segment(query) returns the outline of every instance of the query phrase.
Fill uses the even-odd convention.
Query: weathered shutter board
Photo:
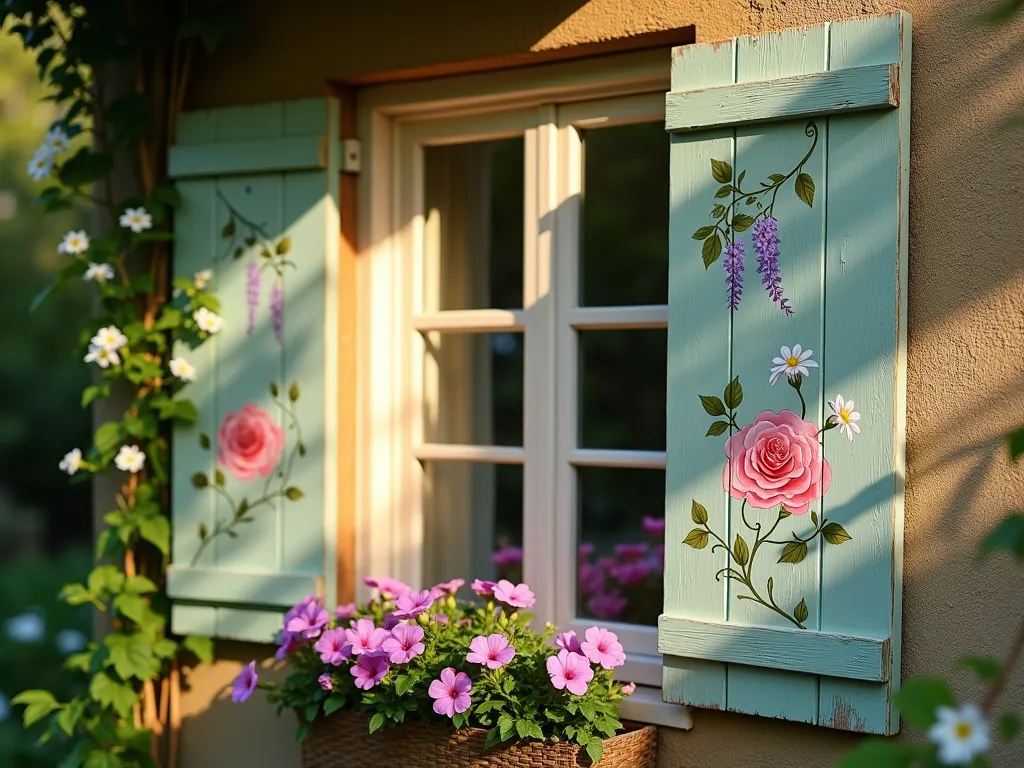
[[[200,413],[196,426],[175,431],[172,449],[173,537],[169,586],[173,631],[269,642],[280,628],[282,609],[315,591],[334,601],[335,521],[324,500],[333,492],[323,469],[332,445],[328,430],[333,409],[326,399],[327,375],[331,370],[327,287],[337,258],[338,215],[336,201],[338,103],[317,99],[184,114],[178,124],[178,145],[171,151],[171,165],[184,205],[176,219],[175,273],[186,277],[208,268],[215,273],[210,287],[222,302],[225,329],[193,350],[178,350],[197,368],[198,379],[187,387]],[[295,463],[290,483],[305,494],[299,501],[276,500],[240,530],[238,539],[219,538],[193,566],[200,522],[211,529],[227,505],[214,491],[192,487],[191,476],[198,471],[213,477],[216,453],[200,450],[197,437],[203,432],[214,440],[223,414],[251,402],[279,417],[268,390],[272,380],[285,392],[294,379],[302,391],[296,407],[307,455]],[[221,230],[229,217],[220,195],[273,236],[289,236],[295,268],[288,267],[283,278],[284,316],[281,344],[275,339],[267,301],[274,272],[263,272],[259,318],[251,335],[246,332],[246,266],[252,251],[239,260],[225,257]],[[225,488],[237,498],[250,492],[227,472]],[[285,457],[295,444],[295,435],[286,430]]]
[[[691,528],[690,501],[698,498],[729,541],[743,528],[739,507],[722,488],[722,448],[703,436],[710,422],[695,395],[717,393],[738,374],[744,386],[745,424],[756,410],[791,408],[786,385],[768,386],[768,363],[782,344],[811,347],[822,364],[806,382],[807,418],[820,424],[836,391],[856,399],[863,430],[853,444],[829,431],[823,455],[833,464],[832,484],[817,511],[844,525],[854,541],[822,551],[820,539],[800,566],[776,565],[755,572],[762,583],[771,573],[779,600],[806,598],[808,631],[863,639],[886,645],[885,683],[840,677],[841,663],[822,676],[738,663],[751,654],[731,644],[729,653],[714,651],[722,639],[696,632],[686,640],[689,655],[665,655],[663,693],[665,700],[878,733],[894,733],[899,727],[890,699],[899,682],[903,524],[902,496],[905,407],[907,208],[910,75],[910,17],[894,14],[674,50],[671,93],[667,98],[667,127],[673,130],[670,244],[666,591],[662,651],[673,653],[673,622],[752,625],[782,629],[792,624],[736,597],[740,585],[713,575],[727,564],[724,551],[694,550],[680,544]],[[811,115],[817,124],[819,148],[805,169],[818,183],[818,197],[810,210],[788,190],[778,203],[786,290],[798,312],[787,320],[765,297],[749,250],[743,301],[736,312],[726,310],[721,263],[705,272],[694,230],[710,223],[708,212],[718,184],[711,179],[710,160],[726,160],[755,182],[806,150],[805,123]],[[807,93],[821,102],[818,85],[794,94],[793,83],[821,83],[850,68],[860,70],[847,78],[863,83],[868,71],[874,86],[841,115],[827,96],[815,112]],[[791,98],[783,100],[767,81],[784,81]],[[771,114],[769,125],[756,115],[756,106]],[[752,88],[765,94],[756,105],[749,97]],[[830,669],[824,659],[815,671]]]

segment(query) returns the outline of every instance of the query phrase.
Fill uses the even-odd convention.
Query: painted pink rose
[[[260,476],[265,477],[271,474],[279,462],[285,443],[284,431],[269,414],[252,403],[248,403],[238,411],[226,413],[218,433],[218,462],[238,479],[244,481]]]
[[[728,439],[724,448],[728,459],[723,470],[723,486],[734,498],[745,499],[750,506],[759,509],[767,509],[780,505],[793,514],[799,515],[807,512],[809,504],[821,498],[830,486],[831,471],[828,463],[821,455],[816,426],[800,418],[790,410],[778,413],[762,410],[753,421]]]

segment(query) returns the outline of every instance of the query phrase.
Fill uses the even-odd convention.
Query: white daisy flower
[[[4,625],[5,632],[10,639],[16,642],[26,644],[34,644],[41,641],[45,633],[45,623],[41,616],[33,612],[28,612],[9,618]]]
[[[80,631],[73,629],[64,629],[59,631],[55,637],[55,644],[60,653],[66,656],[84,650],[88,643],[87,639]]]
[[[119,470],[129,472],[134,474],[138,472],[142,469],[145,462],[145,455],[137,445],[122,445],[114,460],[116,466]]]
[[[216,334],[223,328],[223,318],[205,307],[201,307],[194,313],[193,318],[199,329],[211,334]]]
[[[40,181],[51,174],[53,167],[53,156],[47,147],[43,146],[38,149],[29,162],[27,169],[28,174],[34,181]]]
[[[83,253],[88,250],[90,244],[90,240],[87,234],[83,229],[78,231],[70,231],[65,234],[57,249],[59,253],[70,255],[75,255]]]
[[[169,360],[169,369],[173,376],[183,381],[195,381],[196,375],[195,368],[187,361],[183,358],[178,357]]]
[[[83,455],[80,449],[76,448],[65,454],[59,465],[59,469],[65,472],[69,475],[74,475],[81,467],[83,463]]]
[[[128,229],[137,234],[152,228],[153,224],[152,216],[144,210],[141,206],[140,208],[127,208],[124,213],[120,216],[119,221],[120,226]]]
[[[98,264],[90,261],[88,267],[82,278],[87,281],[95,280],[98,283],[102,284],[109,280],[113,279],[115,274],[112,266],[106,263]]]
[[[770,382],[773,386],[784,373],[791,381],[799,375],[807,376],[810,368],[818,368],[818,363],[810,359],[813,352],[809,349],[804,351],[799,343],[791,349],[786,346],[781,347],[780,356],[773,359],[771,369]]]
[[[928,733],[929,739],[939,747],[938,753],[939,761],[945,765],[967,765],[978,755],[988,750],[991,744],[989,725],[977,704],[969,703],[957,709],[946,707],[939,707],[936,712],[937,720]]]
[[[837,394],[836,399],[827,403],[832,413],[832,417],[838,426],[841,433],[845,433],[851,442],[854,438],[854,434],[860,434],[860,426],[856,423],[860,418],[860,414],[853,410],[854,406],[854,400],[845,401],[841,394]]]
[[[113,353],[127,343],[127,337],[114,325],[100,328],[91,340],[91,345],[104,348]]]
[[[119,365],[121,361],[118,353],[105,347],[95,345],[91,345],[88,352],[84,358],[84,362],[89,363],[95,362],[100,368],[107,368],[113,365]]]
[[[199,290],[204,290],[212,278],[213,274],[212,269],[207,269],[196,273],[194,276],[194,281],[195,287]]]
[[[69,138],[65,130],[60,126],[56,126],[48,132],[43,145],[49,150],[51,154],[56,154],[65,150],[69,145]]]

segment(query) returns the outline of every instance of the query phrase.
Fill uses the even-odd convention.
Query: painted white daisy
[[[69,145],[69,137],[63,127],[59,126],[55,126],[47,133],[43,146],[49,150],[52,154],[56,154],[65,150]]]
[[[98,283],[102,284],[109,280],[113,279],[115,274],[112,266],[105,263],[98,264],[90,261],[88,267],[82,278],[87,281],[95,280]]]
[[[28,163],[27,171],[30,178],[36,181],[40,181],[51,174],[53,167],[53,156],[46,146],[39,148]]]
[[[77,255],[86,252],[90,245],[90,240],[87,234],[83,229],[78,231],[70,231],[65,234],[57,249],[59,253],[70,255]]]
[[[144,210],[141,206],[140,208],[127,208],[118,220],[121,227],[130,229],[133,233],[139,233],[152,228],[153,224],[152,216]]]
[[[813,352],[809,349],[805,350],[798,344],[791,349],[786,346],[781,347],[780,356],[773,359],[771,369],[770,384],[774,385],[784,373],[790,380],[794,379],[799,375],[807,376],[810,368],[817,368],[819,364],[811,359]]]
[[[856,423],[860,418],[860,414],[853,410],[854,406],[854,400],[845,401],[841,394],[838,393],[834,401],[829,401],[828,405],[832,413],[832,417],[838,426],[841,433],[845,433],[851,442],[854,438],[854,434],[860,434],[860,426]]]
[[[122,445],[114,460],[116,466],[119,470],[129,472],[134,474],[138,472],[142,469],[145,462],[145,455],[137,445]]]
[[[211,334],[216,334],[223,328],[223,318],[205,307],[201,307],[194,313],[193,318],[199,329]]]
[[[55,644],[59,652],[64,655],[69,655],[84,650],[88,643],[87,639],[80,631],[73,629],[64,629],[59,631],[55,637]]]
[[[84,358],[84,362],[89,363],[95,362],[100,368],[107,368],[113,365],[119,365],[121,361],[117,352],[101,346],[91,345],[88,352]]]
[[[5,632],[10,639],[16,642],[26,644],[34,644],[41,641],[45,633],[45,623],[41,616],[33,612],[28,612],[9,618],[4,625]]]
[[[199,290],[204,290],[212,278],[213,274],[212,269],[207,269],[196,273],[194,277],[194,281],[195,287]]]
[[[75,448],[64,456],[59,465],[59,469],[65,472],[69,475],[74,475],[81,467],[83,463],[83,455],[81,449]]]
[[[195,381],[196,377],[196,373],[195,369],[188,361],[180,357],[169,360],[169,369],[173,376],[183,381]]]
[[[988,750],[991,744],[989,725],[977,704],[969,703],[957,709],[942,706],[936,710],[937,720],[928,733],[929,739],[939,747],[938,754],[940,762],[946,765],[967,765],[978,755]]]
[[[107,349],[108,351],[115,352],[127,343],[127,337],[115,326],[111,325],[106,327],[100,328],[90,342],[94,346],[101,347]]]

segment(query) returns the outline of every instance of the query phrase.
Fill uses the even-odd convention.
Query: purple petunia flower
[[[388,635],[385,629],[375,627],[372,620],[363,618],[351,623],[351,628],[345,631],[346,640],[352,646],[352,654],[357,655],[369,654],[378,650],[381,644]]]
[[[582,653],[580,640],[574,631],[569,630],[556,635],[554,639],[554,643],[557,648],[571,652],[578,653]]]
[[[258,681],[258,676],[255,669],[255,661],[253,660],[243,668],[233,683],[232,690],[232,701],[236,703],[241,703],[248,700],[257,687]]]
[[[464,579],[457,578],[452,580],[438,584],[432,589],[435,591],[454,596],[457,592],[465,583]]]
[[[412,591],[412,588],[399,580],[389,577],[385,577],[378,579],[367,577],[363,580],[367,586],[377,589],[380,594],[381,598],[386,600],[400,597]]]
[[[531,608],[535,603],[535,596],[531,589],[525,583],[513,584],[510,581],[502,579],[494,587],[494,597],[499,601],[515,608]]]
[[[650,560],[641,560],[639,561],[623,563],[613,569],[612,576],[622,585],[629,585],[641,582],[647,578],[653,570]]]
[[[318,679],[318,683],[322,690],[329,692],[333,690],[333,682],[330,674],[324,674],[320,675]]]
[[[522,564],[523,560],[523,552],[522,548],[514,546],[504,546],[494,551],[491,555],[491,563],[500,568],[504,568]]]
[[[429,696],[434,699],[433,712],[450,718],[469,709],[471,702],[472,685],[469,676],[462,672],[457,672],[450,667],[441,671],[439,679],[432,681],[428,689]]]
[[[276,340],[281,344],[284,318],[284,299],[283,286],[280,279],[275,282],[270,295],[270,304],[272,315],[272,322]]]
[[[339,628],[325,630],[314,646],[314,650],[319,653],[322,663],[337,666],[353,654],[352,644],[347,640],[346,631]]]
[[[665,530],[665,518],[656,518],[649,516],[645,516],[642,521],[642,529],[646,534],[654,536],[664,536]]]
[[[579,566],[578,574],[579,586],[580,590],[586,593],[601,592],[605,586],[605,573],[603,569],[596,565],[588,563],[584,563]]]
[[[286,623],[285,630],[292,633],[300,634],[307,639],[311,639],[317,636],[330,619],[329,613],[323,608],[321,602],[317,601],[305,602],[299,606],[299,611]]]
[[[478,596],[485,597],[491,597],[496,584],[494,581],[475,579],[472,583],[471,588]]]
[[[508,639],[499,633],[495,633],[488,636],[479,635],[470,642],[470,652],[466,657],[468,662],[483,665],[492,670],[497,669],[509,663],[516,654],[515,648],[510,645]]]
[[[364,690],[368,690],[375,686],[388,673],[389,667],[387,658],[383,655],[363,654],[359,658],[356,664],[350,668],[350,674],[355,678],[354,682],[357,688]]]
[[[423,629],[417,625],[399,624],[391,631],[391,635],[381,643],[381,650],[389,655],[390,663],[399,664],[404,664],[423,653],[425,649],[423,641],[425,634]]]
[[[615,552],[616,556],[625,560],[630,561],[638,560],[646,555],[649,549],[649,545],[645,542],[630,544],[620,544],[615,547]]]
[[[397,619],[412,619],[427,611],[443,593],[437,590],[424,590],[399,597],[396,604],[397,610],[393,613]]]
[[[257,312],[260,298],[261,280],[261,274],[258,262],[250,262],[247,267],[246,295],[247,303],[247,334],[251,334],[255,328]]]
[[[728,293],[727,305],[730,310],[737,310],[742,295],[745,248],[743,241],[739,240],[726,245],[723,263],[726,279]]]
[[[779,260],[780,252],[779,248],[778,221],[772,217],[766,217],[756,220],[753,226],[753,241],[758,263],[757,272],[762,275],[762,281],[772,301],[778,305],[787,315],[791,315],[793,311],[783,293]]]
[[[301,646],[301,637],[293,632],[281,631],[278,638],[279,647],[275,653],[275,659],[282,660],[292,653],[298,650]]]
[[[336,608],[335,615],[339,620],[350,619],[355,617],[357,612],[357,607],[355,603],[341,604]]]
[[[594,595],[587,603],[587,609],[589,613],[598,618],[613,620],[619,618],[628,605],[628,599],[615,592]]]

